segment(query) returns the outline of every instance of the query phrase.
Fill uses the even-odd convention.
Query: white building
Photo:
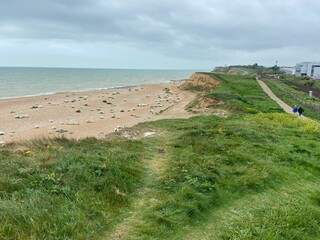
[[[314,79],[320,79],[320,62],[303,62],[296,64],[295,71],[295,76],[308,76]]]

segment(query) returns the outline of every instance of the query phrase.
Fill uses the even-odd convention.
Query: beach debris
[[[148,104],[142,103],[138,104],[137,103],[137,107],[143,107],[148,106]]]
[[[22,114],[20,115],[16,115],[15,118],[18,119],[22,119],[30,117],[26,114]]]
[[[67,130],[60,128],[61,129],[57,129],[56,132],[61,133],[69,132]]]
[[[40,107],[38,105],[34,105],[30,108],[32,109],[36,109]]]
[[[143,135],[143,137],[150,137],[156,134],[156,132],[145,132]]]
[[[71,120],[66,124],[69,125],[79,125],[79,123],[75,121]]]
[[[77,113],[81,113],[81,110],[77,109],[79,110],[74,111]]]
[[[4,141],[0,141],[0,147],[1,147],[5,146],[5,142]]]
[[[125,128],[125,126],[117,126],[114,130],[114,132],[117,132]]]
[[[33,128],[38,129],[41,127],[39,125],[34,125],[36,126]]]
[[[123,109],[119,111],[121,112],[126,112],[123,110]]]
[[[0,135],[5,135],[5,133],[1,131],[0,130]]]

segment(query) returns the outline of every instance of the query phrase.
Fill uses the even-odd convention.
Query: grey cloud
[[[33,39],[50,40],[55,39],[84,42],[115,42],[143,49],[147,48],[169,56],[178,57],[208,58],[219,55],[221,51],[237,50],[247,52],[255,52],[307,45],[316,47],[320,34],[318,28],[320,8],[320,2],[316,0],[299,1],[295,0],[235,0],[231,1],[209,0],[178,0],[174,1],[166,0],[161,1],[133,0],[112,1],[108,0],[12,0],[2,3],[0,9],[0,38],[7,39]]]

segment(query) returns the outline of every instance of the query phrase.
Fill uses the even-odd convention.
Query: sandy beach
[[[116,131],[121,128],[130,127],[142,122],[168,118],[187,118],[193,116],[193,114],[185,111],[185,106],[194,99],[195,93],[188,91],[184,91],[178,88],[181,82],[171,82],[169,83],[153,84],[127,88],[111,89],[84,92],[68,93],[62,93],[50,95],[0,100],[0,116],[1,120],[0,129],[0,141],[7,143],[13,142],[17,142],[45,137],[64,137],[74,139],[79,139],[89,137],[104,138],[106,134]]]

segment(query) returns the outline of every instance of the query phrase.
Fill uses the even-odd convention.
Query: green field
[[[130,136],[153,132],[152,136],[134,140],[122,137],[121,132],[110,136],[105,140],[87,139],[79,141],[72,141],[63,139],[51,140],[44,139],[27,143],[23,146],[8,145],[0,149],[0,239],[320,239],[320,144],[319,140],[320,126],[318,122],[310,120],[302,120],[294,116],[286,114],[262,90],[253,77],[222,74],[211,74],[222,83],[205,96],[226,102],[216,107],[229,113],[223,117],[212,115],[195,117],[188,119],[163,120],[141,124],[131,129],[125,129]]]

